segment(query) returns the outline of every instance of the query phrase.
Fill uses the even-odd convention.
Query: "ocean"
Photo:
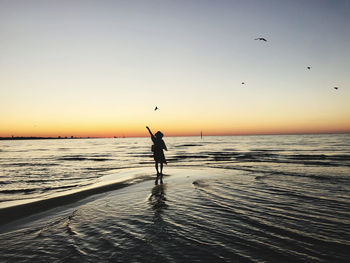
[[[322,135],[211,136],[197,137],[163,137],[169,151],[165,152],[168,163],[164,168],[164,184],[154,186],[155,172],[150,138],[27,140],[0,141],[0,262],[154,262],[159,260],[170,262],[348,262],[350,255],[350,134],[328,134]],[[19,204],[25,204],[26,213],[22,213],[23,207]]]

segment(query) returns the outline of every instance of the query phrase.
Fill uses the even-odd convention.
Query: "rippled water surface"
[[[347,262],[350,256],[350,135],[253,136],[211,137],[198,138],[190,137],[165,138],[169,150],[166,154],[169,163],[165,170],[165,184],[157,186],[151,181],[136,183],[121,189],[95,196],[63,208],[53,208],[20,227],[8,231],[4,228],[0,237],[1,261],[31,261],[120,262],[153,262],[159,260],[169,262]],[[139,171],[147,170],[149,175],[153,177],[153,164],[150,149],[151,142],[149,138],[122,139],[58,140],[26,141],[0,141],[0,199],[3,204],[9,201],[36,197],[45,198],[51,194],[77,188],[97,182],[106,175],[117,172],[121,174],[132,167]]]
[[[29,140],[25,141],[0,141],[0,165],[1,169],[0,186],[0,202],[37,197],[60,191],[79,187],[96,182],[102,176],[108,174],[111,170],[132,167],[140,167],[152,165],[152,160],[150,148],[151,143],[149,138],[130,138],[126,139]],[[194,137],[177,137],[165,138],[169,150],[166,154],[170,166],[181,165],[192,165],[256,171],[269,175],[273,174],[300,177],[308,177],[322,179],[332,179],[340,182],[348,179],[350,164],[350,135],[316,135],[294,136],[254,136],[206,137],[202,139]]]

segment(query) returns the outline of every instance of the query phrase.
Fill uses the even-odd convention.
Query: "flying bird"
[[[255,38],[255,40],[258,40],[267,42],[268,41],[264,38],[260,37],[259,38]]]
[[[157,106],[156,106],[154,110],[155,111],[159,109]]]
[[[306,68],[310,70],[312,68],[309,66]]]
[[[335,90],[338,90],[340,88],[338,87],[334,87]]]
[[[240,83],[243,85],[246,83],[244,82]]]

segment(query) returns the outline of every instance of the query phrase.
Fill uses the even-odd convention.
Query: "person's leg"
[[[155,166],[157,173],[157,174],[155,182],[156,186],[158,183],[159,172],[158,167],[158,163],[156,160],[155,165]]]
[[[161,161],[160,166],[160,183],[163,183],[162,179],[163,177],[163,172],[162,174],[163,168],[163,164]]]
[[[157,176],[159,173],[158,164],[157,160],[155,163],[155,167],[157,172]]]

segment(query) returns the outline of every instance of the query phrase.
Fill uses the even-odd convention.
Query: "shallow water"
[[[291,187],[289,182],[277,183],[264,176],[258,179],[249,172],[232,171],[214,168],[196,169],[177,169],[171,168],[165,179],[166,184],[154,186],[153,180],[136,184],[82,201],[78,205],[66,208],[57,208],[45,213],[16,230],[8,231],[0,235],[1,261],[30,261],[49,262],[53,261],[86,262],[152,262],[160,260],[165,262],[346,262],[350,254],[350,230],[349,196],[339,203],[337,193],[331,191],[321,197],[310,185],[313,181],[304,180]]]
[[[43,197],[51,194],[81,187],[98,182],[101,178],[117,169],[152,166],[151,143],[150,138],[121,138],[117,139],[36,140],[18,141],[0,141],[0,208],[2,203],[7,201]],[[280,176],[311,177],[317,180],[329,180],[347,183],[350,172],[350,134],[333,135],[240,136],[203,137],[202,141],[199,137],[178,137],[164,138],[169,150],[166,154],[170,166],[201,166],[243,170],[264,173],[268,176]]]
[[[153,262],[159,260],[172,262],[348,262],[350,252],[350,135],[301,135],[295,136],[254,136],[187,138],[165,138],[169,151],[167,155],[169,163],[165,170],[165,185],[155,186],[153,181],[136,181],[121,189],[89,197],[83,200],[34,215],[12,226],[0,226],[0,262],[19,262]],[[126,167],[138,167],[136,171],[151,178],[154,174],[150,154],[150,139],[119,139],[44,141],[15,141],[1,142],[1,160],[2,172],[1,197],[6,200],[45,196],[69,189],[73,189],[102,180],[108,175],[117,171],[117,176],[125,176],[131,170]],[[4,191],[35,188],[33,191]],[[69,186],[72,180],[77,186]],[[39,172],[44,167],[46,172]]]

